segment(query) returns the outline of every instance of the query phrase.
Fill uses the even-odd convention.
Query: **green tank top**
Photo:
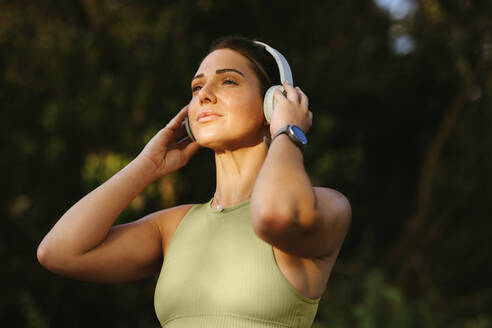
[[[162,326],[167,328],[222,327],[234,328],[311,327],[316,314],[320,298],[312,299],[301,294],[288,282],[278,267],[274,255],[272,246],[259,238],[252,229],[249,200],[220,212],[210,207],[211,200],[207,203],[193,206],[182,219],[175,232],[169,245],[157,283],[154,298],[155,311]]]

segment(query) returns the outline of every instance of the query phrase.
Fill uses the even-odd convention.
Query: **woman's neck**
[[[267,154],[267,148],[264,141],[254,146],[242,148],[233,151],[215,152],[216,172],[216,191],[214,197],[214,206],[220,205],[224,208],[230,207],[240,203],[250,198],[257,177]]]

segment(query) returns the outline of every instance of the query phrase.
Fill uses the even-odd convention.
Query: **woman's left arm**
[[[306,258],[328,257],[337,253],[347,233],[351,218],[351,208],[349,202],[341,193],[329,188],[313,187],[304,167],[302,151],[289,138],[286,134],[281,134],[272,141],[265,161],[256,180],[251,199],[251,210],[254,230],[259,237],[270,244],[287,253]],[[310,129],[313,114],[308,109],[308,99],[300,89],[284,83],[284,87],[287,92],[287,98],[277,91],[275,97],[277,103],[272,117],[271,128],[272,135],[279,129],[288,124],[298,125],[305,133]]]

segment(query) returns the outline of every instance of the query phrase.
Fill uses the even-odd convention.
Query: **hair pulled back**
[[[233,36],[224,36],[214,41],[211,46],[207,55],[216,50],[221,49],[230,49],[235,51],[247,58],[251,67],[255,73],[260,82],[260,88],[261,96],[263,97],[270,86],[281,84],[279,70],[276,62],[272,55],[266,50],[264,46],[253,42],[256,40],[235,35]]]

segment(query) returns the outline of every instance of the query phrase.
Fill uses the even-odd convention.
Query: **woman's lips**
[[[214,112],[203,112],[198,115],[197,120],[199,122],[207,122],[219,117],[223,116]]]

